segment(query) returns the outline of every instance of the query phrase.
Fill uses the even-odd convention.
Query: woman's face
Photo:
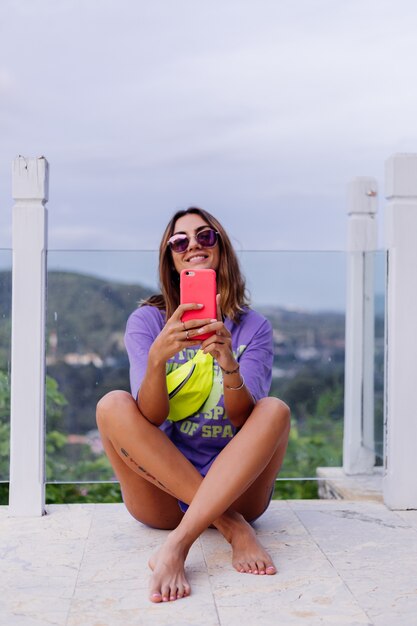
[[[206,248],[200,245],[194,236],[200,231],[211,227],[207,223],[200,215],[189,213],[177,219],[174,229],[173,234],[185,234],[189,240],[188,248],[182,253],[172,252],[173,263],[177,272],[180,273],[182,269],[188,269],[193,268],[218,270],[220,257],[218,242],[213,248]]]

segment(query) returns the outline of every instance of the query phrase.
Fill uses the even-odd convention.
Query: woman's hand
[[[206,326],[212,322],[209,318],[205,319],[188,320],[187,322],[182,322],[181,318],[185,311],[202,309],[202,305],[193,303],[180,304],[173,314],[168,320],[163,328],[152,344],[149,353],[150,360],[156,364],[163,364],[177,353],[185,348],[201,344],[201,339],[198,338],[198,329]]]
[[[217,321],[211,321],[198,329],[190,331],[189,336],[193,338],[201,334],[209,332],[216,333],[204,341],[201,345],[201,347],[205,353],[210,353],[216,360],[220,367],[224,370],[231,371],[237,368],[238,364],[233,355],[231,334],[225,326],[223,322],[220,306],[220,296],[218,293],[216,297],[217,309]]]
[[[197,332],[199,328],[213,321],[209,319],[195,320],[189,320],[185,323],[180,320],[185,311],[200,309],[202,305],[194,304],[182,304],[176,309],[150,347],[148,358],[148,365],[138,394],[137,403],[143,415],[152,423],[158,426],[162,424],[169,413],[169,403],[166,382],[166,361],[183,349],[201,344]],[[191,337],[190,333],[194,333],[195,337]]]
[[[239,370],[239,365],[233,355],[231,334],[225,326],[223,322],[220,307],[220,297],[218,293],[216,298],[217,302],[217,321],[209,323],[196,330],[190,331],[189,335],[193,337],[206,332],[213,332],[216,333],[204,341],[201,345],[201,347],[205,353],[210,353],[216,360],[223,371],[224,397],[225,410],[229,419],[234,426],[239,427],[243,425],[253,409],[254,405],[254,400],[250,392],[246,387]]]

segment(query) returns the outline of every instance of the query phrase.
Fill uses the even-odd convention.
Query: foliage
[[[310,367],[308,372],[304,370],[283,388],[284,399],[293,404],[293,418],[288,447],[281,473],[274,492],[274,498],[317,498],[317,482],[299,479],[314,477],[318,466],[341,465],[342,431],[341,409],[343,401],[343,389],[339,377],[334,375],[330,377],[316,371]],[[70,484],[47,484],[47,503],[68,502],[121,502],[120,488],[117,483],[89,484],[76,484],[79,480],[108,481],[113,479],[113,470],[106,456],[95,454],[86,443],[69,443],[68,436],[62,432],[63,411],[67,402],[54,379],[47,377],[46,390],[47,420],[54,430],[48,430],[46,437],[46,476],[48,481],[74,482]],[[8,418],[10,396],[8,376],[0,371],[0,429],[0,476],[7,476],[9,429]],[[7,489],[3,484],[0,489],[0,498],[6,499]],[[322,391],[318,396],[313,393],[319,387]]]
[[[56,429],[61,426],[62,410],[68,403],[64,395],[59,390],[57,381],[49,376],[46,376],[46,411],[48,426],[51,429]]]
[[[11,325],[11,309],[12,295],[11,290],[12,286],[11,275],[11,271],[0,271],[0,317],[1,321],[0,326],[0,369],[6,369],[10,361]]]
[[[10,384],[9,375],[5,372],[0,371],[0,480],[8,476],[9,470],[9,452],[10,430],[9,419],[10,413]]]
[[[280,479],[276,481],[272,500],[278,500],[301,499],[318,499],[318,485],[316,480],[299,480],[289,481],[284,479]]]
[[[9,450],[10,432],[10,428],[9,424],[0,421],[0,480],[8,476],[9,470]]]
[[[121,389],[128,390],[129,380],[129,369],[127,357],[123,355],[115,364],[98,368],[92,364],[76,366],[72,366],[62,361],[48,366],[48,374],[57,381],[67,400],[67,404],[64,408],[62,415],[62,431],[69,433],[86,433],[96,427],[95,420],[95,408],[99,399],[109,391],[115,389]],[[52,427],[48,420],[48,428]]]
[[[286,455],[274,492],[274,498],[278,499],[299,498],[318,498],[318,483],[313,480],[300,480],[315,478],[317,466],[339,466],[342,461],[343,411],[343,367],[334,365],[312,364],[304,367],[292,379],[280,382],[279,396],[290,405],[292,413],[292,423]],[[292,478],[297,480],[286,481],[285,478]]]
[[[87,476],[89,480],[111,480],[115,474],[107,458],[104,454],[100,455],[95,454],[87,444],[68,444],[68,436],[53,431],[47,435],[46,479],[50,481],[84,481]]]
[[[75,273],[48,272],[48,310],[47,337],[57,337],[57,343],[50,341],[46,397],[47,428],[46,443],[46,476],[48,481],[58,481],[47,485],[47,502],[121,502],[120,489],[117,483],[85,484],[84,480],[99,481],[113,481],[113,470],[105,455],[96,453],[92,444],[92,431],[95,427],[95,407],[98,400],[110,389],[128,389],[128,363],[123,344],[123,332],[127,316],[149,291],[137,285],[122,285]],[[281,398],[291,407],[292,425],[287,452],[273,498],[317,498],[317,481],[302,479],[315,477],[317,466],[341,465],[342,445],[344,369],[344,316],[336,313],[311,313],[273,309],[265,313],[278,333],[274,366],[281,374],[274,377],[270,394]],[[0,272],[0,318],[0,369],[7,370],[9,361],[11,284],[10,272]],[[8,456],[10,396],[9,377],[6,371],[0,371],[0,479],[8,476]],[[376,414],[382,415],[383,381],[383,368],[381,358],[375,371],[376,393]],[[68,353],[99,355],[101,364],[90,362],[84,365],[68,364]],[[316,347],[316,357],[303,361],[302,348]],[[7,484],[0,484],[0,501],[7,499]],[[377,327],[377,337],[384,329]],[[72,433],[78,433],[77,440]]]
[[[116,503],[123,502],[119,483],[105,483],[95,484],[87,483],[79,484],[75,483],[69,484],[57,484],[54,483],[46,485],[46,504],[74,503]]]
[[[10,411],[10,381],[9,376],[6,372],[0,371],[0,420],[4,422],[6,419],[8,422]]]
[[[46,485],[46,504],[79,503],[117,503],[122,502],[121,490],[118,483],[74,483],[68,484],[50,483]],[[0,484],[0,505],[7,505],[9,497],[9,484],[5,482]]]
[[[5,482],[0,482],[0,505],[7,505],[9,501],[9,483]]]
[[[47,375],[46,380],[46,407],[48,424],[55,429],[47,430],[45,442],[46,458],[46,480],[75,481],[84,480],[87,475],[90,480],[111,480],[113,476],[113,471],[107,457],[94,453],[88,443],[70,444],[67,435],[62,432],[62,411],[68,402],[59,390],[57,382]],[[9,451],[10,429],[9,419],[10,411],[10,387],[8,374],[0,371],[0,479],[8,476],[9,464]],[[105,489],[96,491],[105,498],[111,497],[105,494]],[[4,497],[4,486],[2,492]],[[114,492],[110,490],[110,495]]]
[[[285,478],[308,479],[316,476],[316,467],[327,466],[340,466],[342,461],[342,447],[343,425],[342,421],[336,421],[323,417],[311,417],[300,427],[293,419],[287,450],[279,480],[276,485],[273,498],[281,499],[295,498],[299,499],[310,498],[317,498],[317,481],[308,480],[286,481]]]

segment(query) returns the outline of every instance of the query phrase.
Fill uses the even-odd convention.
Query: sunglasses
[[[204,230],[200,231],[195,234],[195,238],[198,244],[199,245],[204,248],[211,248],[217,245],[219,233],[213,229],[209,228]],[[191,239],[186,234],[174,234],[168,241],[171,251],[178,253],[182,253],[187,250]]]

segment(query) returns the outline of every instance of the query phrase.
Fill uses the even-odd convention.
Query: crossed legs
[[[189,594],[190,588],[185,575],[184,564],[190,545],[212,523],[232,546],[234,567],[239,571],[257,574],[274,574],[276,570],[270,557],[258,541],[254,532],[248,522],[261,515],[268,505],[271,491],[285,454],[290,424],[288,407],[276,398],[266,398],[257,403],[251,415],[244,425],[218,456],[204,479],[161,430],[149,423],[141,414],[133,398],[126,392],[116,391],[106,395],[97,406],[97,420],[105,450],[120,482],[125,504],[131,514],[140,521],[152,527],[173,530],[160,550],[149,561],[153,573],[151,583],[151,600],[155,602],[173,600]],[[179,510],[177,498],[191,505],[185,514]]]

